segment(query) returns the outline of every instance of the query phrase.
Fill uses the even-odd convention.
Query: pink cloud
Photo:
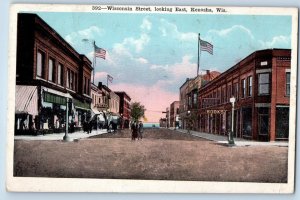
[[[95,83],[97,83],[102,80],[106,80],[107,74],[109,73],[105,72],[95,72]]]
[[[144,105],[146,109],[146,111],[145,115],[148,120],[148,122],[158,122],[160,118],[165,117],[165,114],[162,113],[162,111],[166,111],[167,106],[168,108],[173,101],[178,101],[179,97],[177,93],[174,93],[163,90],[162,88],[157,85],[150,86],[138,85],[129,84],[123,83],[119,83],[121,84],[114,84],[110,85],[110,88],[114,91],[125,91],[132,98],[132,102],[137,101]]]

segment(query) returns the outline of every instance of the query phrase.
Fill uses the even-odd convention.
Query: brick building
[[[68,100],[69,115],[68,119],[71,124],[76,127],[81,127],[83,121],[87,120],[90,116],[90,105],[91,101],[90,92],[90,83],[92,67],[91,62],[87,57],[78,53],[52,28],[36,14],[24,14],[18,14],[17,48],[16,85],[16,103],[15,107],[16,111],[16,121],[15,126],[16,130],[25,129],[45,129],[57,131],[63,130],[66,118],[65,113]]]
[[[170,104],[170,124],[169,126],[174,128],[179,127],[179,101],[174,101],[174,102]]]
[[[120,105],[119,112],[121,116],[122,120],[122,127],[125,128],[129,128],[130,121],[131,117],[130,118],[131,114],[130,103],[131,99],[129,95],[125,92],[124,91],[120,91],[118,92],[114,92],[119,96],[120,100]]]
[[[234,96],[236,100],[234,110],[234,137],[247,138],[252,140],[271,141],[288,139],[289,125],[289,106],[290,84],[291,51],[287,49],[268,49],[254,52],[210,82],[199,89],[199,117],[200,131],[216,134],[226,135],[231,128],[232,105],[228,100]]]

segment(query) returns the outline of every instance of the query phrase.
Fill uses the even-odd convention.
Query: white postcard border
[[[228,12],[220,14],[253,15],[288,15],[292,16],[292,32],[291,37],[292,45],[291,74],[290,119],[290,136],[288,154],[288,183],[259,183],[227,182],[212,182],[190,181],[168,181],[146,180],[129,180],[107,179],[87,179],[65,178],[39,178],[13,177],[14,128],[15,93],[16,55],[16,34],[17,14],[19,11],[26,12],[33,12],[37,11],[42,12],[109,12],[101,10],[92,10],[92,5],[79,5],[59,4],[55,5],[51,4],[16,4],[11,6],[10,13],[9,36],[8,83],[8,87],[7,138],[7,191],[30,192],[129,192],[148,193],[152,192],[159,193],[290,193],[294,192],[295,148],[296,120],[296,91],[297,71],[298,15],[298,9],[294,8],[288,8],[240,7],[181,6],[163,6],[175,9],[176,7],[187,8],[193,7],[198,8],[208,8],[212,9],[221,8],[225,8]],[[109,13],[154,13],[149,11],[138,12],[136,11],[122,11],[116,10]],[[191,12],[184,13],[166,12],[155,12],[155,13],[176,14],[191,14]],[[219,14],[216,13],[197,12],[192,14]],[[123,7],[130,7],[134,8],[137,6],[131,5],[123,5]],[[155,6],[150,6],[152,11]],[[99,5],[104,8],[107,5]]]

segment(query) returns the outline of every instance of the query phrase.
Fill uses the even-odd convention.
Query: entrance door
[[[269,115],[267,114],[260,114],[258,115],[259,119],[259,135],[264,136],[270,137],[269,136]]]

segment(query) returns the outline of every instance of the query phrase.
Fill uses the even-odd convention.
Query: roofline
[[[45,26],[51,30],[52,32],[52,35],[56,35],[59,39],[58,41],[64,45],[65,45],[72,51],[69,51],[77,57],[81,59],[82,56],[83,60],[82,58],[83,62],[86,59],[89,64],[91,65],[92,63],[89,58],[88,58],[83,54],[81,54],[74,49],[58,32],[54,29],[44,20],[37,14],[33,13],[18,13],[18,17],[20,15],[24,15],[33,16],[38,20]],[[35,22],[34,22],[35,24],[37,23]],[[49,33],[50,34],[51,36],[51,33]],[[90,67],[93,69],[91,66]]]
[[[291,51],[291,49],[286,49],[274,48],[272,49],[264,49],[255,51],[242,59],[242,60],[237,63],[223,72],[214,79],[210,81],[202,87],[200,87],[200,90],[204,89],[211,85],[212,84],[225,76],[224,74],[227,74],[233,71],[241,66],[240,64],[248,59],[252,56],[257,56],[255,55],[261,52],[265,52],[269,51],[273,53],[275,51]]]

